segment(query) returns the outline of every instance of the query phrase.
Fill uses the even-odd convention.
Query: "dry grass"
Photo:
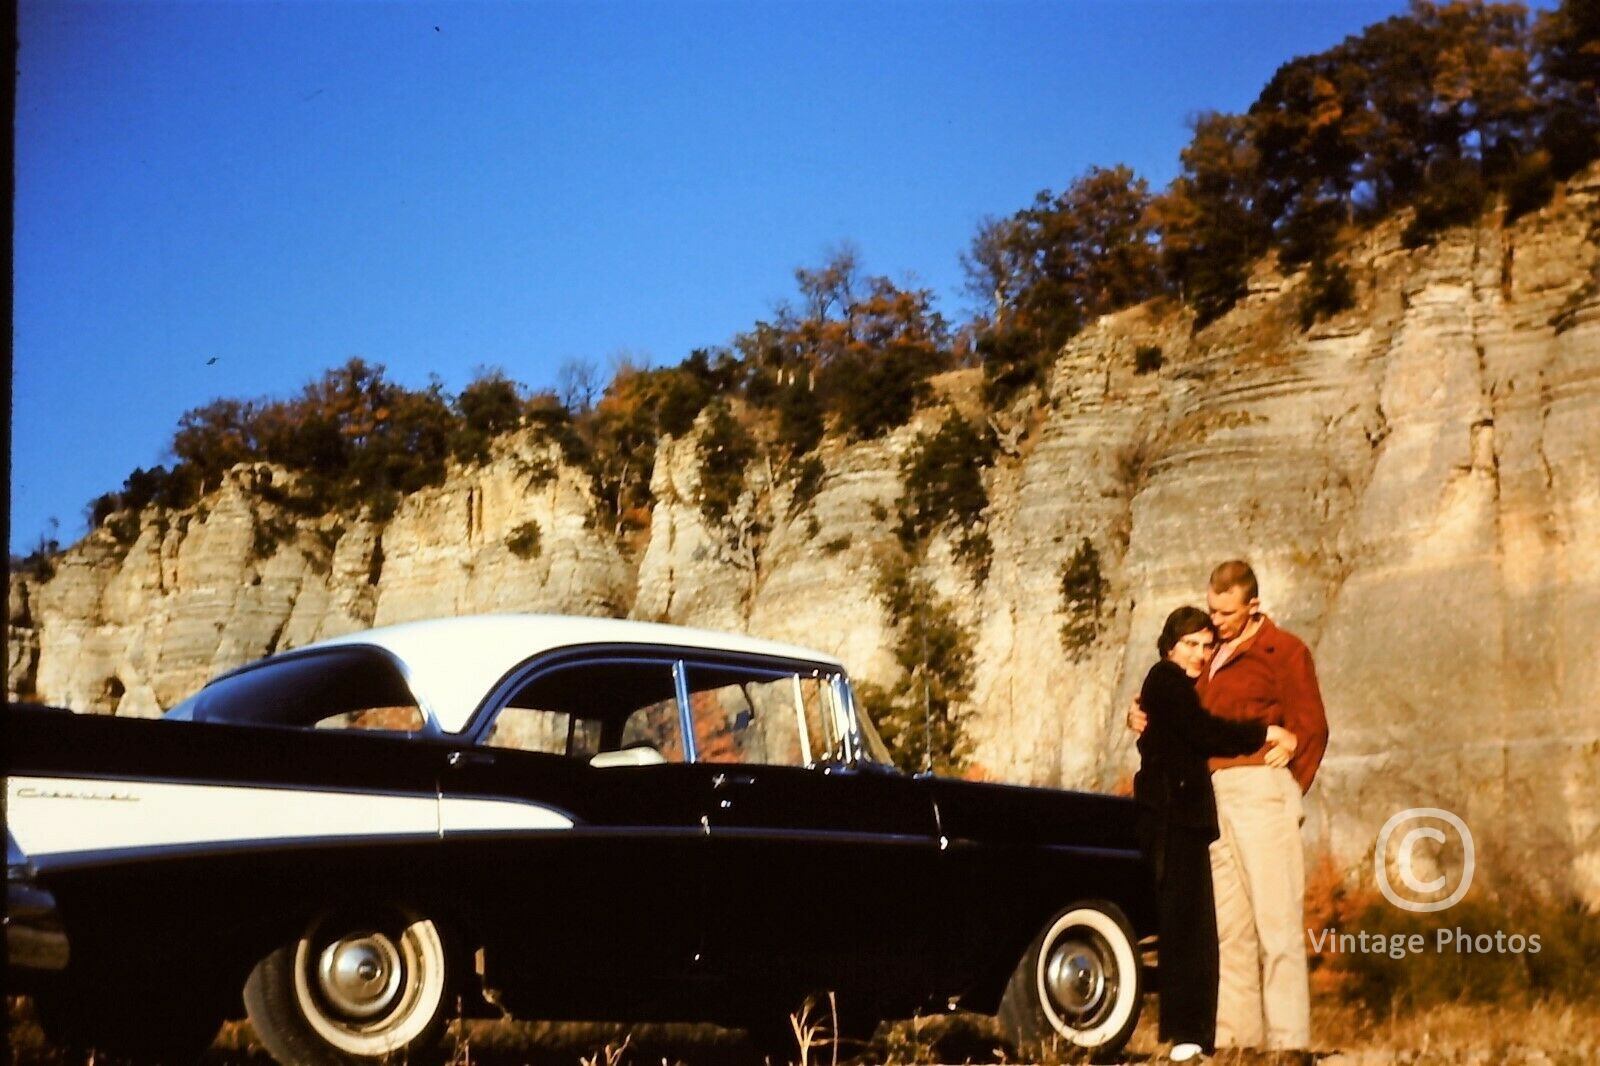
[[[1320,996],[1312,1012],[1317,1061],[1323,1066],[1567,1066],[1600,1062],[1600,1004],[1542,1001],[1521,1007],[1459,1003],[1443,1004],[1376,1017],[1360,1007]],[[451,1066],[758,1066],[760,1060],[737,1032],[706,1025],[619,1025],[523,1022],[468,1022],[451,1030]],[[840,1055],[839,1061],[897,1066],[1008,1062],[992,1019],[958,1014],[897,1022],[882,1028],[865,1052]],[[45,1044],[25,1001],[10,1000],[10,1049],[17,1066],[80,1066]],[[246,1022],[227,1023],[206,1059],[208,1066],[272,1066]],[[1152,997],[1124,1057],[1128,1063],[1162,1063],[1164,1048],[1156,1038],[1157,1003]],[[1212,1061],[1218,1066],[1268,1066],[1276,1061],[1266,1054],[1224,1051]],[[831,1066],[832,1049],[814,1043],[806,1049],[808,1066]],[[1047,1065],[1085,1060],[1066,1053]],[[802,1061],[797,1047],[790,1061]]]
[[[1312,1025],[1315,1059],[1323,1066],[1442,1066],[1464,1064],[1520,1066],[1575,1066],[1600,1062],[1600,1004],[1544,1001],[1518,1007],[1460,1003],[1441,1004],[1379,1017],[1329,995],[1314,998]],[[1145,1013],[1125,1055],[1128,1062],[1162,1062],[1164,1047],[1155,1037],[1158,1005],[1147,999]],[[1218,1066],[1267,1066],[1275,1061],[1271,1055],[1247,1051],[1221,1051],[1212,1061]]]
[[[1530,1066],[1572,1066],[1600,1062],[1600,1004],[1541,1001],[1522,1006],[1455,1003],[1437,1005],[1376,1018],[1353,1006],[1331,1004],[1314,1009],[1313,1032],[1321,1049],[1343,1052],[1342,1057],[1325,1059],[1325,1066],[1348,1062],[1364,1066],[1393,1063],[1427,1066],[1450,1064],[1526,1064]]]
[[[1316,1060],[1323,1066],[1550,1066],[1600,1063],[1600,1004],[1570,1004],[1546,1001],[1519,1008],[1476,1004],[1445,1004],[1379,1018],[1330,997],[1319,997],[1312,1013]],[[863,1062],[927,1066],[942,1064],[1007,1062],[991,1019],[960,1014],[900,1023],[881,1029]],[[1157,1038],[1158,1001],[1151,997],[1123,1060],[1130,1063],[1162,1063],[1166,1048]],[[1260,1052],[1224,1051],[1212,1060],[1217,1066],[1268,1066],[1278,1061]],[[1067,1054],[1054,1061],[1074,1062],[1086,1060]]]

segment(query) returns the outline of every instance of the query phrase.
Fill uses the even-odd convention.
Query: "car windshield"
[[[358,729],[391,732],[422,732],[427,721],[395,663],[382,652],[372,648],[351,646],[274,660],[217,679],[173,709],[167,717],[182,720],[323,729]]]

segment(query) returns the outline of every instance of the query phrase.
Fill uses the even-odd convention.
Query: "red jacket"
[[[1288,766],[1303,792],[1309,790],[1327,746],[1328,728],[1311,654],[1303,642],[1262,615],[1260,628],[1250,640],[1233,652],[1214,673],[1203,672],[1197,683],[1201,701],[1207,711],[1221,718],[1282,726],[1297,736],[1298,747]],[[1266,748],[1250,756],[1210,759],[1211,770],[1240,765],[1262,765]]]

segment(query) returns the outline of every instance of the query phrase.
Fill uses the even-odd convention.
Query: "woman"
[[[1135,797],[1140,805],[1140,843],[1154,870],[1158,889],[1161,987],[1160,1039],[1173,1042],[1170,1059],[1182,1062],[1214,1049],[1218,978],[1218,948],[1208,844],[1219,835],[1207,757],[1253,753],[1271,742],[1268,763],[1283,765],[1295,748],[1295,736],[1278,726],[1224,720],[1207,714],[1199,703],[1194,683],[1211,658],[1217,640],[1206,612],[1194,607],[1180,607],[1169,615],[1157,643],[1160,659],[1147,674],[1138,700],[1149,721],[1138,742],[1142,766],[1135,779]]]

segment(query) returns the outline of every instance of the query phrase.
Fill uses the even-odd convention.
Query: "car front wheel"
[[[247,1013],[260,1039],[279,1062],[315,1066],[348,1066],[396,1059],[425,1060],[438,1051],[440,1034],[448,1019],[448,967],[444,942],[436,922],[404,911],[388,911],[373,915],[332,912],[314,920],[301,935],[273,950],[256,964],[244,988]]]
[[[1142,993],[1142,973],[1137,945],[1126,917],[1116,905],[1102,900],[1076,904],[1055,916],[1034,939],[1010,978],[1001,1005],[999,1020],[1020,1049],[1077,1048],[1089,1051],[1097,1057],[1113,1056],[1131,1036],[1139,1016]]]

